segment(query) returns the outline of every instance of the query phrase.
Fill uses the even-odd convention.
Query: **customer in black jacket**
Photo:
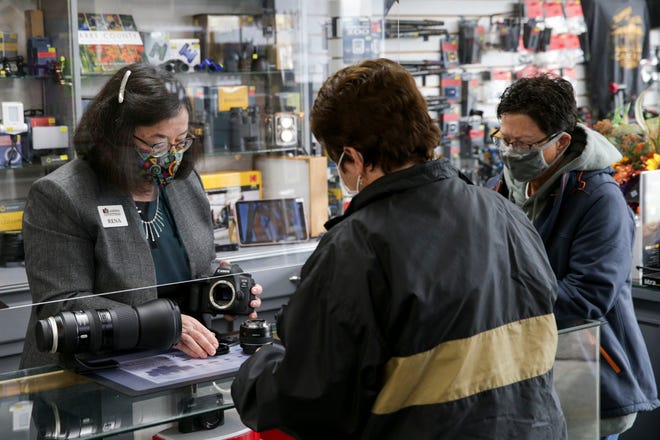
[[[490,190],[472,185],[448,161],[431,159],[441,136],[411,75],[398,64],[384,58],[344,68],[329,78],[321,89],[311,112],[311,129],[337,167],[347,189],[356,193],[345,215],[326,224],[329,230],[304,266],[300,285],[277,323],[282,345],[264,346],[242,366],[232,387],[232,396],[244,423],[258,431],[276,427],[298,438],[433,439],[564,439],[566,426],[552,385],[552,368],[558,339],[553,310],[557,285],[538,234],[521,210]]]

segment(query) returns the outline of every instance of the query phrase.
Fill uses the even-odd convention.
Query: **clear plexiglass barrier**
[[[229,390],[233,375],[252,352],[242,332],[249,323],[251,331],[258,331],[259,343],[278,343],[274,317],[254,319],[239,314],[232,322],[224,319],[222,311],[213,309],[231,304],[241,313],[240,298],[253,280],[259,281],[259,272],[238,271],[188,282],[93,295],[101,303],[119,295],[142,296],[159,289],[178,290],[197,298],[192,312],[189,304],[177,305],[169,299],[148,300],[140,305],[62,310],[34,321],[38,352],[55,353],[58,365],[45,365],[0,373],[0,429],[7,440],[58,439],[94,439],[173,423],[184,429],[224,417],[225,412],[235,417]],[[599,411],[599,321],[579,321],[575,322],[558,322],[559,333],[554,375],[555,384],[566,419],[570,440],[599,439],[598,415]],[[172,347],[181,337],[181,313],[195,313],[202,310],[199,319],[215,331],[223,349],[205,359],[193,359]],[[0,311],[0,321],[8,322],[27,319],[34,305],[14,305]],[[51,303],[38,305],[52,308],[63,303]]]
[[[558,346],[554,368],[554,379],[556,388],[566,420],[570,440],[596,440],[600,438],[599,430],[600,398],[599,388],[600,348],[600,321],[589,321],[563,322],[559,321],[558,325],[559,331]]]

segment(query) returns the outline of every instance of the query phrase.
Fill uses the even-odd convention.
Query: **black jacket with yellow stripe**
[[[353,199],[345,215],[328,223],[329,229],[302,269],[302,281],[277,323],[283,347],[265,346],[243,364],[232,386],[232,397],[244,423],[256,430],[279,428],[299,439],[361,438],[368,439],[565,439],[565,423],[552,384],[552,367],[558,341],[553,310],[557,284],[536,231],[521,210],[491,190],[469,184],[447,160],[437,160],[387,175],[369,185]]]

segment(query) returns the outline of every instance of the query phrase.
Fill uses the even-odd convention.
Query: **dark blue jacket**
[[[645,343],[635,316],[631,292],[631,279],[632,251],[635,225],[633,214],[626,204],[622,192],[612,177],[613,170],[609,167],[586,171],[565,169],[571,167],[560,167],[563,171],[545,193],[545,202],[540,211],[534,215],[534,224],[543,239],[550,262],[558,281],[558,296],[555,306],[556,319],[586,318],[602,321],[601,332],[601,418],[616,417],[640,411],[648,411],[660,406],[655,380]],[[505,180],[501,177],[488,184],[506,197],[510,196]],[[588,138],[592,143],[598,143],[600,138],[589,132]]]

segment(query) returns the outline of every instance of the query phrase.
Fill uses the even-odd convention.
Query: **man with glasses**
[[[500,128],[493,133],[493,140],[499,149],[505,166],[501,175],[491,180],[488,184],[523,209],[540,233],[558,282],[558,296],[555,306],[556,319],[583,318],[601,320],[601,366],[600,370],[601,414],[600,432],[604,439],[616,439],[620,433],[631,427],[638,411],[651,411],[660,405],[649,356],[635,316],[631,294],[631,271],[634,230],[634,217],[613,177],[610,165],[622,158],[616,148],[600,134],[577,122],[577,110],[573,87],[567,80],[545,76],[519,79],[506,89],[497,108]]]

